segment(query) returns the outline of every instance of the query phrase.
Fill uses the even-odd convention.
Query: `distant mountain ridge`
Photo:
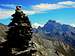
[[[35,28],[36,31],[34,32],[39,32],[41,34],[39,35],[45,36],[46,39],[53,39],[62,41],[70,45],[75,47],[75,27],[69,26],[71,25],[61,24],[53,20],[50,20],[42,27],[39,26],[37,30]]]

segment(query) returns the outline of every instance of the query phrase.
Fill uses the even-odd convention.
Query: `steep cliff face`
[[[75,48],[75,27],[69,26],[71,25],[61,24],[55,21],[51,20],[50,20],[42,27],[37,27],[39,28],[34,30],[36,30],[35,33],[37,32],[38,33],[39,32],[43,37],[44,35],[46,39],[51,39],[60,40],[67,44],[68,44]]]

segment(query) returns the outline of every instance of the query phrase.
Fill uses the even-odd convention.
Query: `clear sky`
[[[47,22],[49,20],[54,20],[63,24],[68,24],[74,26],[75,26],[75,0],[0,0],[0,23],[7,24],[11,23],[10,22],[11,17],[10,16],[14,13],[16,5],[21,5],[22,6],[22,10],[25,11],[23,12],[27,14],[30,20],[33,25],[39,25],[37,26],[41,25],[41,26]]]

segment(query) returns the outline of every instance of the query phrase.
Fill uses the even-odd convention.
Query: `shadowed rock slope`
[[[36,33],[38,34],[33,34],[33,39],[32,39],[35,44],[37,51],[36,55],[37,54],[39,56],[75,56],[75,49],[66,44],[61,41],[58,41],[50,39],[51,40],[44,39],[39,35],[41,34]]]

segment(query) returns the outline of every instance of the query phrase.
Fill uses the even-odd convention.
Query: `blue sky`
[[[27,14],[32,24],[35,26],[37,25],[38,27],[40,25],[41,26],[47,22],[49,20],[54,20],[63,24],[68,24],[74,26],[75,26],[75,0],[0,0],[0,23],[7,24],[9,24],[10,23],[11,15],[14,13],[16,5],[21,5],[22,6],[22,10],[25,11],[23,12]]]

